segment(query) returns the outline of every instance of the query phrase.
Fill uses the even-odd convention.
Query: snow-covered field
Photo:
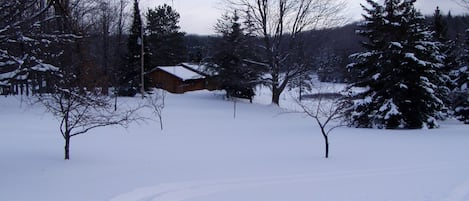
[[[256,97],[254,105],[243,101],[237,103],[236,119],[233,118],[233,103],[222,99],[222,95],[204,91],[178,95],[167,95],[164,116],[165,131],[160,131],[157,121],[131,125],[128,129],[113,127],[96,129],[85,135],[72,137],[70,161],[63,160],[63,140],[58,130],[58,122],[40,106],[29,106],[21,102],[19,97],[0,97],[0,201],[7,201],[325,201],[469,201],[469,127],[455,121],[442,122],[440,129],[426,130],[386,130],[339,128],[331,134],[331,158],[324,159],[323,141],[318,129],[312,120],[301,114],[285,112],[275,106],[260,103],[268,102],[266,97]],[[138,101],[127,98],[119,101]]]

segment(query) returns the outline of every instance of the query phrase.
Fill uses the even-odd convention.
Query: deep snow
[[[157,121],[131,125],[128,129],[113,127],[96,129],[85,135],[72,137],[71,148],[71,160],[63,161],[63,140],[58,130],[58,122],[40,106],[30,106],[20,101],[20,97],[0,97],[0,201],[148,201],[357,201],[469,201],[469,127],[456,121],[442,122],[440,129],[424,130],[387,130],[339,128],[331,134],[331,158],[325,160],[322,136],[313,121],[302,114],[286,112],[278,107],[266,104],[267,96],[256,97],[253,105],[243,101],[237,102],[237,118],[233,120],[233,103],[225,100],[221,94],[203,91],[179,95],[168,95],[163,113],[165,130],[161,132]],[[121,98],[120,102],[137,102],[139,98]],[[286,108],[288,104],[288,98],[284,98]]]

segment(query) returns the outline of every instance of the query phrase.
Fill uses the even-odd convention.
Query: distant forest
[[[351,74],[346,72],[346,67],[350,62],[348,57],[352,54],[363,50],[360,41],[365,40],[354,32],[360,27],[358,27],[359,22],[353,22],[340,27],[328,29],[308,31],[302,34],[305,39],[305,47],[306,55],[311,58],[313,70],[318,74],[321,81],[334,82],[345,82],[353,78]],[[187,56],[189,61],[194,62],[201,62],[213,56],[213,44],[218,36],[208,36],[187,34],[185,37],[185,42],[188,52]],[[469,16],[463,15],[453,16],[450,12],[442,17],[447,27],[447,38],[455,43],[457,49],[461,51],[466,38],[466,32],[469,28]],[[425,18],[430,27],[435,19],[430,15]]]

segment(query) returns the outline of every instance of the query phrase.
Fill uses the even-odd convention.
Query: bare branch
[[[88,91],[77,88],[68,88],[70,89],[57,88],[56,93],[48,94],[44,94],[37,96],[38,102],[42,103],[48,111],[52,113],[60,122],[59,126],[62,135],[66,142],[66,154],[65,159],[69,159],[68,152],[71,137],[88,133],[90,130],[101,127],[116,125],[126,127],[133,122],[143,121],[144,119],[137,112],[143,107],[139,105],[132,107],[119,107],[122,109],[117,111],[114,110],[111,98],[92,91]]]
[[[469,10],[469,0],[451,0],[454,2],[464,8],[468,10]]]
[[[149,94],[146,98],[147,102],[146,103],[146,107],[150,108],[152,111],[154,115],[159,121],[160,125],[160,129],[163,130],[163,110],[165,106],[165,102],[166,92],[163,90],[155,90],[154,89],[153,94]]]
[[[323,96],[318,96],[318,99],[311,99],[303,102],[296,99],[297,104],[302,108],[303,112],[313,119],[317,124],[319,126],[320,130],[325,142],[325,149],[326,147],[325,157],[328,158],[329,154],[329,134],[335,129],[346,125],[342,121],[338,122],[334,125],[331,126],[332,122],[339,120],[343,118],[343,110],[345,106],[339,99],[327,99]],[[319,95],[321,92],[321,86],[319,86]]]

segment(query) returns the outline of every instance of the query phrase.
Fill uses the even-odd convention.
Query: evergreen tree
[[[469,124],[469,67],[465,66],[458,69],[460,70],[455,71],[457,77],[456,81],[457,87],[453,90],[454,98],[454,113],[457,119],[465,123],[465,124]]]
[[[127,46],[128,52],[126,56],[126,62],[119,72],[120,76],[120,80],[119,82],[120,86],[126,88],[130,87],[134,88],[140,86],[141,72],[141,63],[142,49],[142,45],[144,45],[144,52],[149,52],[146,46],[145,35],[142,39],[142,21],[138,4],[137,0],[134,1],[134,2],[132,23],[128,39]],[[148,70],[149,66],[149,53],[144,53],[144,71]]]
[[[464,122],[465,124],[469,124],[469,66],[469,29],[466,32],[466,41],[464,55],[462,55],[462,58],[465,62],[462,67],[452,72],[452,76],[454,79],[454,83],[455,87],[453,90],[453,94],[452,99],[453,103],[454,113],[457,119]]]
[[[214,60],[213,71],[215,71],[217,75],[217,80],[222,89],[226,90],[227,96],[242,97],[246,97],[251,98],[254,94],[254,87],[259,83],[260,71],[261,65],[253,63],[254,55],[251,41],[249,35],[245,33],[239,21],[239,17],[235,11],[232,16],[225,14],[218,21],[215,28],[217,32],[221,34],[221,38],[216,43],[214,48],[216,52],[214,56]]]
[[[433,24],[432,29],[433,27],[434,35],[435,37],[438,41],[443,42],[448,40],[447,36],[448,30],[447,24],[445,20],[443,14],[442,16],[441,11],[438,6],[434,12],[433,19]]]
[[[357,82],[351,84],[349,88],[356,87],[364,88],[361,92],[349,93],[352,104],[348,111],[350,121],[352,126],[361,127],[396,128],[420,128],[424,126],[432,127],[437,126],[435,119],[437,113],[444,106],[438,86],[442,83],[440,71],[444,57],[440,52],[438,42],[433,41],[431,33],[425,25],[422,16],[414,7],[415,0],[385,0],[383,5],[371,0],[366,0],[371,7],[362,6],[366,13],[364,14],[365,20],[361,25],[362,29],[357,32],[369,40],[362,44],[367,51],[351,55],[358,62],[349,64],[350,70],[355,71],[359,77]]]
[[[24,0],[20,1],[0,1],[0,94],[20,93],[28,95],[31,93],[48,93],[53,92],[54,85],[65,79],[73,79],[62,75],[66,71],[75,73],[77,69],[81,67],[82,59],[78,58],[81,53],[79,47],[83,46],[82,33],[76,30],[81,30],[73,17],[67,14],[74,12],[70,6],[68,1],[48,1]],[[81,5],[77,3],[77,8]]]
[[[186,61],[186,50],[184,42],[184,37],[185,33],[180,31],[180,27],[178,25],[180,16],[170,5],[165,4],[154,9],[149,9],[146,14],[146,18],[148,22],[146,29],[149,35],[149,42],[152,59],[152,66],[154,67],[160,65],[174,65]]]
[[[455,43],[448,38],[448,29],[446,21],[438,6],[434,13],[433,18],[433,22],[431,26],[433,33],[434,40],[436,40],[439,44],[440,52],[445,56],[443,59],[443,67],[440,68],[441,78],[443,82],[443,86],[439,88],[439,93],[444,95],[442,99],[446,106],[451,106],[450,90],[455,87],[453,82],[449,74],[460,65],[456,63],[455,47]],[[448,108],[445,107],[442,112],[444,116],[448,116]]]
[[[348,61],[346,61],[347,55],[340,55],[339,51],[333,49],[328,47],[323,47],[320,51],[314,58],[314,62],[317,67],[316,71],[319,79],[322,82],[344,82],[345,78],[342,76],[346,74],[344,66],[346,66]]]

